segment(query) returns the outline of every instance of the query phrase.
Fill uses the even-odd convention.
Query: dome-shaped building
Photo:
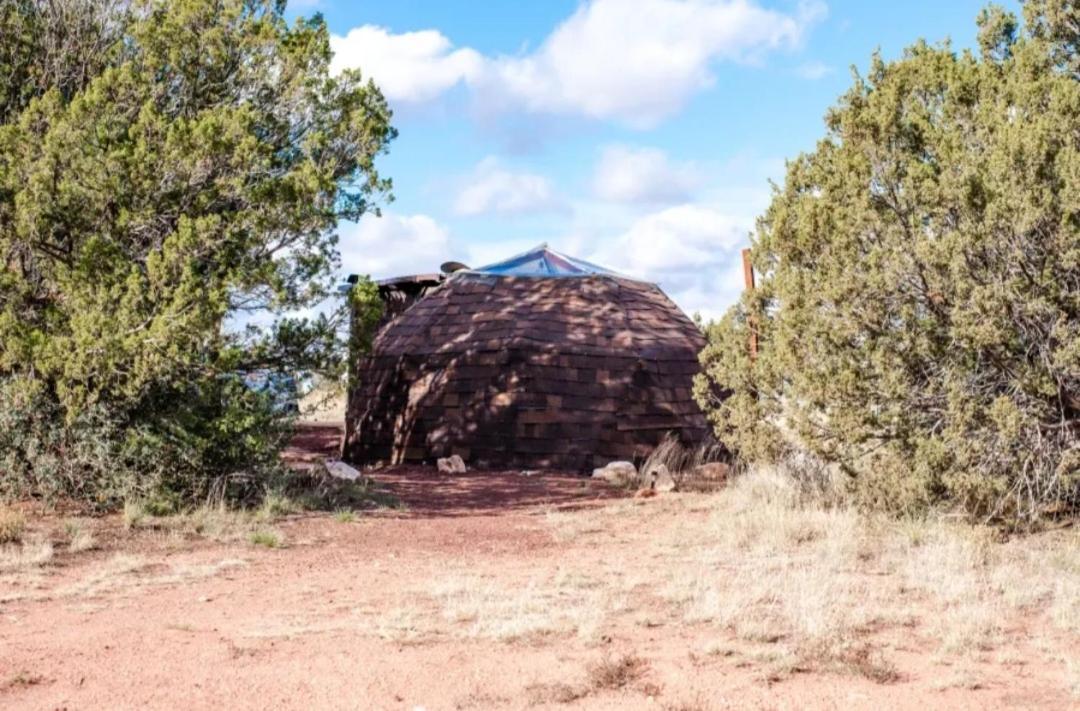
[[[631,279],[540,246],[526,254],[480,269],[458,271],[441,280],[433,276],[383,282],[381,290],[394,315],[377,332],[371,355],[354,364],[354,386],[349,394],[344,456],[355,463],[427,461],[456,453],[477,467],[546,467],[584,471],[612,460],[645,457],[670,431],[691,442],[705,435],[706,421],[691,395],[692,384],[704,338],[697,326],[654,284]]]

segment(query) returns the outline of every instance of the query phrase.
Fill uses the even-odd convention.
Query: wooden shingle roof
[[[498,350],[517,346],[540,349],[553,348],[565,353],[599,355],[612,353],[661,360],[693,358],[704,345],[704,338],[699,329],[655,284],[607,276],[588,276],[571,279],[538,279],[530,277],[496,277],[479,274],[462,273],[455,275],[407,310],[377,336],[374,351],[386,355],[423,355],[471,350]]]

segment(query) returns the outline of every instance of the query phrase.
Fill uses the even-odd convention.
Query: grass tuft
[[[40,567],[52,560],[54,553],[53,546],[49,542],[41,540],[24,540],[20,543],[0,546],[0,572],[16,572]]]
[[[302,505],[288,496],[275,492],[271,492],[266,495],[261,505],[256,514],[256,518],[261,521],[267,522],[271,522],[292,514],[299,512],[303,509]]]
[[[25,515],[21,512],[13,509],[5,508],[0,508],[0,545],[18,543],[22,540],[23,535],[26,529],[26,520]]]
[[[67,521],[64,525],[65,533],[68,539],[68,548],[71,553],[78,553],[93,549],[97,545],[92,532],[88,530],[77,521]]]
[[[122,515],[122,520],[125,528],[129,530],[138,528],[144,524],[148,516],[147,510],[142,502],[137,500],[129,500],[124,503]]]
[[[527,701],[530,706],[536,706],[554,704],[570,704],[588,695],[588,690],[579,686],[575,686],[562,682],[533,684],[525,688]]]
[[[588,667],[588,681],[593,690],[615,690],[622,689],[640,678],[644,673],[647,667],[647,663],[636,655],[626,654],[617,657],[605,656],[595,663]]]
[[[354,511],[347,509],[339,509],[334,514],[335,520],[341,523],[354,523],[357,519]]]
[[[274,549],[283,546],[283,537],[279,532],[263,529],[254,531],[249,534],[248,541],[253,545]]]

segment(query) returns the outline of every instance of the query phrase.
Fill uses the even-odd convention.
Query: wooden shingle
[[[692,378],[699,370],[697,355],[705,341],[699,329],[653,284],[605,275],[553,278],[476,275],[465,273],[449,278],[386,323],[377,334],[371,355],[354,365],[354,386],[349,394],[345,455],[351,462],[428,460],[455,451],[475,465],[545,467],[584,470],[610,460],[645,455],[671,431],[690,441],[706,433],[706,420],[691,397]]]

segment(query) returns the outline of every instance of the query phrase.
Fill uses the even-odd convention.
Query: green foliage
[[[375,171],[374,161],[395,135],[385,101],[376,88],[351,70],[331,77],[328,31],[321,18],[285,23],[282,3],[269,0],[137,0],[126,2],[0,0],[0,228],[0,416],[11,425],[0,432],[0,495],[73,495],[103,506],[159,490],[180,499],[242,494],[273,473],[287,425],[271,398],[244,387],[242,374],[261,370],[303,375],[340,369],[343,308],[332,317],[296,318],[285,315],[316,305],[329,296],[337,260],[335,226],[339,219],[358,219],[388,195],[390,184]]]
[[[848,473],[853,488],[868,504],[904,511],[951,503],[977,515],[1025,518],[1080,503],[1080,132],[1080,83],[1076,72],[1080,10],[1064,0],[1025,3],[1025,28],[1001,9],[989,8],[980,18],[981,57],[919,42],[893,63],[874,58],[868,77],[859,77],[827,117],[828,134],[813,151],[792,161],[754,235],[753,259],[760,285],[711,328],[696,396],[709,413],[719,438],[751,458],[775,458],[792,446],[805,446]],[[746,344],[756,332],[760,355],[751,361]]]
[[[252,545],[270,548],[277,548],[282,547],[283,539],[280,533],[272,530],[256,530],[249,534],[248,540]]]
[[[367,276],[361,276],[349,291],[348,299],[351,312],[351,334],[350,357],[355,359],[369,354],[375,334],[384,314],[385,308],[379,293],[377,284]]]
[[[356,513],[349,509],[340,509],[334,512],[334,516],[335,520],[341,523],[352,523],[356,521]]]
[[[385,314],[385,305],[379,294],[378,285],[367,276],[360,276],[357,283],[353,285],[348,294],[348,308],[351,315],[348,355],[348,383],[347,392],[351,392],[357,385],[356,364],[364,357],[371,353],[375,336]]]

